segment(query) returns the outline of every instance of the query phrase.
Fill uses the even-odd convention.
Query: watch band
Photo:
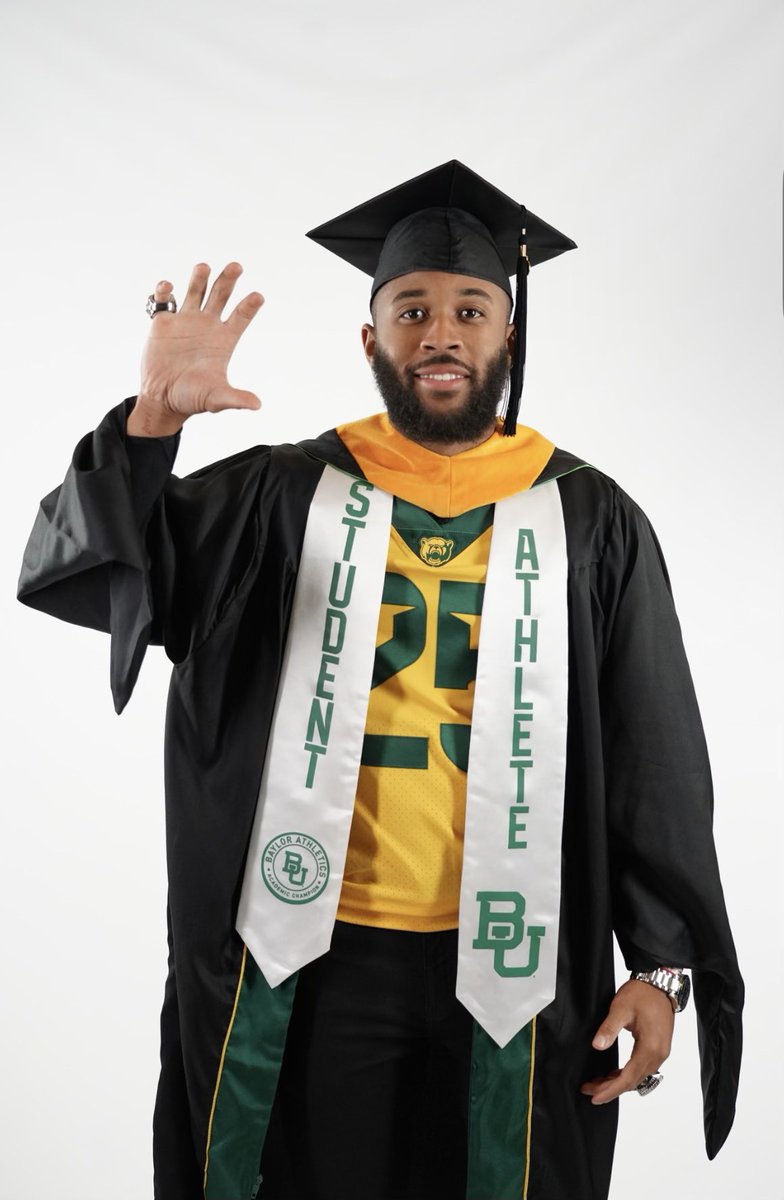
[[[682,969],[667,967],[657,967],[650,971],[644,972],[631,972],[631,979],[645,982],[665,992],[672,1001],[675,1014],[681,1012],[685,1008],[689,998],[691,987],[690,977]]]

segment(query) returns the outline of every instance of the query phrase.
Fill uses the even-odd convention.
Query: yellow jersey
[[[553,443],[522,425],[513,439],[501,436],[500,427],[484,443],[455,456],[442,455],[414,443],[395,430],[384,413],[337,428],[337,432],[370,481],[395,496],[364,744],[338,916],[339,921],[424,932],[457,927],[465,816],[466,778],[482,602],[495,501],[531,486],[552,454]]]
[[[422,931],[452,928],[457,926],[465,811],[466,775],[481,611],[494,505],[485,505],[454,518],[441,520],[411,504],[395,498],[364,743],[338,919],[356,923]]]

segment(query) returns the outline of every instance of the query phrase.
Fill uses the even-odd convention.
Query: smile
[[[463,374],[445,373],[433,374],[427,373],[418,373],[417,378],[424,379],[431,381],[458,381],[467,377]]]

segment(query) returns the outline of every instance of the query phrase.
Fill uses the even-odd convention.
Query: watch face
[[[690,997],[691,985],[691,980],[689,976],[685,974],[681,976],[681,986],[677,994],[677,1011],[682,1011],[685,1007]]]

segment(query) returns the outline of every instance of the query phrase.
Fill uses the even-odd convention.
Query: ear
[[[509,357],[509,366],[513,362],[515,342],[516,340],[516,332],[514,324],[511,323],[507,325],[506,334],[506,346]]]
[[[361,335],[364,353],[369,364],[372,360],[376,345],[376,333],[373,325],[368,323],[364,323],[361,329]]]

